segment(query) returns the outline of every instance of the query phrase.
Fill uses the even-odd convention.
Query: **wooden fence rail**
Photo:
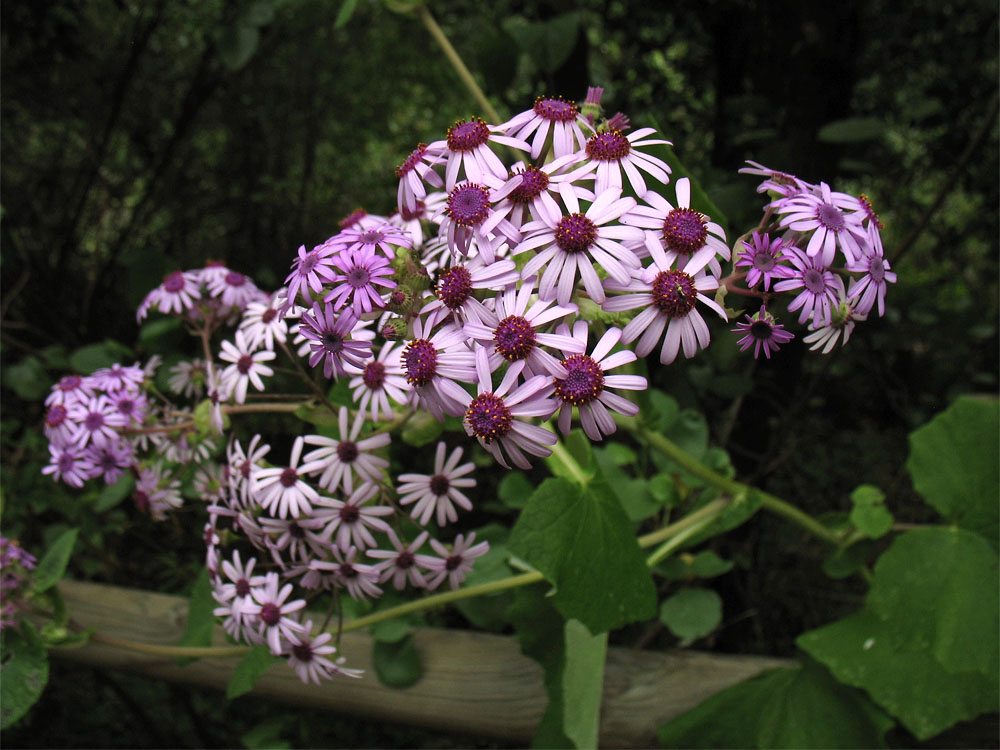
[[[337,713],[524,742],[531,739],[546,703],[540,666],[521,653],[515,638],[469,631],[422,629],[413,635],[425,669],[419,682],[407,689],[393,689],[378,683],[371,662],[372,638],[365,633],[346,633],[341,641],[341,654],[347,657],[347,666],[367,670],[363,679],[334,679],[319,687],[303,685],[291,669],[276,663],[257,683],[254,694],[287,703],[325,708]],[[613,647],[608,650],[601,715],[601,747],[647,747],[655,745],[655,728],[716,692],[771,667],[788,666],[787,660],[719,655],[680,650],[667,653]],[[183,630],[187,611],[186,598],[98,584],[65,581],[59,585],[74,620],[108,635],[164,645],[176,644]],[[103,668],[123,669],[160,680],[225,689],[238,659],[205,658],[181,667],[168,658],[154,657],[91,642],[82,648],[54,650],[53,657]],[[221,629],[217,629],[217,643],[225,644]]]

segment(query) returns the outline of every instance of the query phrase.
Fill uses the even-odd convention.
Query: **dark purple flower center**
[[[447,476],[440,474],[430,477],[429,485],[431,492],[437,496],[443,496],[447,494],[450,488],[450,482]]]
[[[301,644],[292,645],[292,653],[298,661],[305,662],[311,661],[313,657],[312,649],[309,643],[305,643]]]
[[[325,350],[332,354],[337,354],[344,348],[344,337],[341,335],[331,331],[327,331],[322,334],[321,339],[322,344]]]
[[[871,258],[869,265],[869,273],[872,279],[876,283],[880,283],[883,281],[885,273],[885,266],[882,258],[876,256]]]
[[[385,378],[385,366],[382,362],[372,361],[366,365],[362,375],[362,379],[366,387],[372,390],[377,390],[382,388]]]
[[[368,270],[364,267],[356,266],[349,271],[346,276],[346,280],[349,285],[356,289],[366,286],[369,283],[371,276]]]
[[[453,554],[448,557],[445,563],[445,568],[449,571],[453,571],[457,569],[462,563],[463,559],[461,555]]]
[[[118,463],[114,455],[106,450],[101,453],[100,466],[103,471],[106,472],[110,471],[118,467]]]
[[[545,119],[552,121],[563,122],[575,120],[579,112],[576,106],[572,104],[557,98],[544,98],[539,97],[534,104],[533,110],[535,114]]]
[[[266,309],[261,317],[261,321],[266,324],[271,323],[277,316],[277,310],[271,308]]]
[[[487,188],[476,184],[466,183],[455,187],[451,192],[447,200],[446,213],[460,226],[470,227],[480,224],[489,216],[490,210],[489,192]]]
[[[447,144],[450,151],[461,152],[471,151],[486,143],[490,134],[487,124],[481,118],[473,118],[468,121],[458,121],[447,130]]]
[[[225,283],[231,286],[238,287],[244,285],[246,282],[246,277],[238,272],[230,271],[225,278]]]
[[[356,442],[345,440],[338,443],[336,451],[340,462],[348,464],[353,463],[358,457],[360,452]]]
[[[618,130],[613,130],[598,133],[591,137],[586,144],[586,154],[590,159],[598,161],[618,161],[629,155],[631,149],[631,145],[627,138]]]
[[[300,260],[298,271],[299,275],[305,276],[311,273],[319,262],[319,254],[312,251]]]
[[[547,173],[533,166],[529,166],[521,172],[522,182],[509,195],[510,201],[520,204],[528,204],[549,187],[549,177]]]
[[[574,213],[559,219],[555,231],[555,239],[557,246],[566,252],[574,253],[586,251],[594,242],[597,237],[597,226],[582,213]]]
[[[103,414],[99,412],[89,412],[84,421],[84,425],[87,430],[92,432],[97,430],[103,426],[105,422],[105,419]]]
[[[426,206],[423,201],[417,200],[415,205],[412,210],[408,207],[404,205],[400,212],[400,217],[405,221],[411,221],[415,219],[419,219],[424,218],[426,211]]]
[[[72,453],[68,452],[63,452],[58,459],[58,466],[61,473],[66,473],[73,469],[76,459]]]
[[[67,409],[62,405],[57,404],[51,407],[46,416],[46,424],[51,427],[55,427],[63,423],[67,416]]]
[[[385,232],[380,229],[369,229],[362,234],[360,238],[363,243],[368,244],[377,244],[384,241],[386,237]]]
[[[185,280],[182,272],[176,271],[166,276],[163,283],[163,286],[166,291],[173,293],[179,292],[185,285]]]
[[[452,310],[458,309],[468,299],[472,292],[472,284],[471,275],[465,266],[458,265],[441,272],[435,292],[437,297],[446,307]]]
[[[350,228],[362,220],[368,214],[365,210],[359,207],[338,222],[341,229],[346,229]]]
[[[598,398],[603,391],[604,385],[604,372],[594,359],[586,355],[572,355],[561,363],[569,373],[565,379],[554,379],[555,394],[563,401],[576,406],[580,406],[591,402]]]
[[[345,579],[352,579],[358,576],[358,572],[350,563],[342,563],[339,568],[338,573]]]
[[[662,231],[665,243],[669,249],[677,253],[692,254],[704,245],[707,235],[706,221],[699,212],[686,208],[674,208],[665,218]]]
[[[417,146],[409,155],[395,170],[395,174],[397,178],[402,178],[411,171],[419,164],[427,150],[427,144],[420,142]]]
[[[357,522],[360,517],[360,511],[357,506],[350,504],[345,504],[339,511],[339,516],[342,522],[346,524],[352,524]]]
[[[78,375],[70,375],[62,378],[59,383],[59,389],[65,392],[74,390],[82,384],[82,378]]]
[[[677,270],[659,271],[652,284],[652,290],[653,304],[670,318],[679,318],[684,317],[694,308],[697,294],[693,278],[687,273]]]
[[[491,442],[508,434],[513,427],[513,416],[503,400],[492,393],[486,392],[473,399],[466,411],[465,421],[475,436],[486,442]]]
[[[249,460],[245,460],[239,467],[240,472],[243,478],[249,478],[250,474],[251,467],[251,463]]]
[[[289,467],[284,469],[281,473],[279,479],[280,484],[284,487],[289,488],[295,485],[298,480],[297,471],[293,468]]]
[[[269,602],[262,605],[259,615],[262,622],[271,627],[275,626],[281,621],[281,615],[280,608],[275,603]]]
[[[776,257],[774,251],[769,247],[761,247],[754,252],[753,259],[753,267],[760,272],[767,273],[774,269],[776,262]]]
[[[119,412],[128,416],[132,415],[135,409],[135,405],[133,400],[129,398],[123,398],[118,401],[117,405]]]
[[[817,210],[817,219],[825,228],[831,231],[838,232],[844,229],[846,223],[842,213],[836,206],[826,203],[822,203]]]
[[[509,361],[515,361],[523,359],[529,355],[536,343],[535,328],[528,320],[521,316],[508,316],[499,322],[494,332],[494,339],[496,351]]]
[[[825,290],[825,282],[823,273],[819,269],[810,268],[805,271],[803,278],[803,282],[806,289],[814,295],[821,295]]]
[[[235,584],[235,590],[238,597],[246,597],[250,593],[251,587],[249,581],[245,578],[240,578]]]
[[[749,334],[755,339],[761,341],[766,341],[772,338],[773,334],[773,328],[770,322],[766,320],[754,320],[749,327]]]
[[[437,359],[437,351],[433,344],[426,339],[418,339],[409,343],[405,348],[402,354],[403,365],[407,381],[412,385],[422,386],[428,384],[436,373]]]
[[[305,530],[295,522],[289,523],[288,530],[290,536],[296,539],[303,539],[305,536]]]
[[[252,356],[248,354],[241,355],[235,364],[239,373],[245,375],[249,372],[253,365],[253,360]]]
[[[397,556],[395,560],[395,567],[402,569],[407,569],[413,566],[415,562],[414,554],[407,550],[402,550]]]

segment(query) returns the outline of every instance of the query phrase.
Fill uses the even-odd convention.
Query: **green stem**
[[[582,486],[586,486],[591,479],[584,472],[580,465],[565,446],[562,441],[558,441],[552,448],[552,454],[549,460],[562,466],[571,476],[573,480]]]
[[[199,647],[190,647],[172,646],[151,644],[129,640],[95,632],[90,635],[90,641],[145,654],[177,658],[204,658],[242,656],[248,653],[251,649],[247,646]]]
[[[499,123],[503,120],[493,107],[456,51],[426,6],[422,4],[416,7],[416,11],[420,19],[454,68],[463,82],[492,123]]]

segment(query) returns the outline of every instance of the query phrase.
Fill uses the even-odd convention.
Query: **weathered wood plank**
[[[340,647],[349,667],[367,670],[362,680],[342,679],[325,682],[321,687],[303,685],[291,669],[276,663],[256,685],[255,694],[288,703],[326,708],[340,713],[527,742],[531,738],[546,703],[541,670],[535,662],[521,654],[515,638],[468,631],[422,629],[413,636],[425,668],[419,683],[402,691],[379,684],[371,663],[372,639],[365,633],[346,633]],[[687,651],[664,653],[612,647],[608,652],[601,720],[601,744],[605,747],[647,747],[655,744],[655,727],[722,689],[759,672],[788,662],[778,659],[716,655]],[[117,637],[165,645],[176,644],[183,630],[187,606],[184,598],[103,585],[67,581],[59,584],[72,617],[80,624]],[[58,650],[54,657],[101,667],[126,670],[169,681],[225,689],[237,659],[203,659],[180,668],[170,659],[154,657],[92,642],[82,648]],[[226,643],[219,628],[216,635],[219,645]]]

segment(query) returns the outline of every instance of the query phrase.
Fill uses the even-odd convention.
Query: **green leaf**
[[[607,647],[607,633],[592,635],[582,623],[573,619],[566,621],[564,628],[565,660],[561,678],[563,703],[563,733],[579,748],[597,747],[605,660]]]
[[[231,700],[251,691],[259,678],[266,672],[271,665],[282,659],[271,654],[268,646],[261,645],[255,647],[237,663],[227,687],[227,698]]]
[[[19,362],[4,369],[3,376],[3,385],[10,388],[22,399],[32,401],[41,399],[49,391],[52,382],[40,360],[33,356],[27,356]]]
[[[101,489],[100,493],[94,507],[95,512],[102,513],[107,511],[121,503],[133,490],[135,486],[134,478],[130,475],[124,474],[115,484],[107,485]]]
[[[414,646],[412,637],[408,637],[396,642],[375,641],[373,651],[373,663],[377,676],[382,683],[391,687],[402,688],[415,684],[420,678],[422,670],[419,654]]]
[[[655,614],[655,590],[628,518],[603,481],[593,481],[585,489],[563,478],[551,478],[543,482],[533,494],[513,530],[508,545],[511,551],[539,570],[557,588],[553,603],[566,619],[579,619],[595,634],[638,620],[650,618]]]
[[[869,117],[861,117],[857,118],[848,118],[835,121],[826,124],[817,132],[817,140],[827,143],[854,143],[878,139],[882,137],[886,130],[885,122],[877,118]]]
[[[751,488],[746,493],[736,496],[731,504],[710,524],[706,528],[694,535],[685,543],[685,547],[694,547],[706,540],[730,530],[748,521],[762,507],[763,499],[759,492]],[[702,507],[710,501],[708,496],[702,501],[696,504],[692,511]]]
[[[257,49],[259,43],[260,35],[258,28],[240,23],[224,27],[218,30],[215,41],[218,54],[224,65],[231,71],[235,72],[240,70],[250,61]]]
[[[846,548],[838,548],[825,558],[823,568],[825,574],[834,579],[844,578],[855,573],[873,556],[875,545],[872,541],[862,540]]]
[[[177,318],[170,317],[153,320],[146,323],[141,327],[139,335],[139,340],[142,346],[146,349],[152,349],[163,339],[169,336],[174,337],[179,337],[183,332],[183,324],[181,320]]]
[[[649,479],[647,483],[648,491],[655,500],[668,508],[673,508],[680,504],[681,498],[676,480],[670,474],[658,474]]]
[[[411,446],[420,447],[436,440],[444,432],[444,424],[426,411],[417,411],[404,425],[401,435],[403,442]]]
[[[211,645],[212,638],[215,622],[213,611],[216,605],[212,595],[212,587],[207,568],[202,568],[194,584],[189,602],[188,612],[184,631],[178,645],[190,647],[206,647]],[[189,664],[194,659],[175,659],[178,664]]]
[[[334,28],[338,29],[344,27],[349,21],[354,12],[357,4],[357,0],[344,0],[338,12],[334,22]]]
[[[49,668],[47,653],[33,625],[29,622],[22,622],[19,630],[9,629],[5,634],[9,656],[0,669],[0,729],[6,729],[23,716],[39,698],[48,680]]]
[[[629,447],[621,443],[615,442],[611,442],[606,444],[603,448],[613,463],[618,466],[632,466],[638,461],[638,457],[635,452]]]
[[[683,553],[669,558],[656,566],[656,571],[670,579],[679,580],[695,578],[710,578],[725,574],[735,566],[733,562],[722,559],[713,551],[707,550],[694,555]]]
[[[876,563],[868,605],[885,623],[895,647],[904,650],[926,650],[949,672],[977,671],[994,680],[1000,672],[1000,625],[1000,594],[996,552],[981,537],[960,529],[933,527],[908,532],[898,537]]]
[[[517,509],[524,508],[535,489],[522,472],[508,472],[499,483],[497,491],[500,499],[507,507]]]
[[[324,405],[312,405],[304,404],[296,408],[292,414],[303,421],[322,427],[334,427],[338,426],[338,414],[332,411]]]
[[[678,418],[680,411],[677,401],[671,396],[657,389],[640,392],[640,401],[643,407],[640,413],[641,422],[654,431],[663,432],[670,428]]]
[[[865,506],[855,506],[850,513],[850,520],[859,531],[869,538],[876,539],[880,538],[890,531],[894,522],[892,514],[882,505],[869,505]]]
[[[73,528],[62,533],[48,549],[38,563],[33,575],[34,590],[38,593],[44,592],[56,584],[63,577],[79,533],[79,529]]]
[[[552,73],[559,69],[569,57],[575,45],[578,32],[579,18],[577,12],[567,12],[546,21],[529,21],[521,16],[509,16],[502,24],[503,28],[529,56],[540,70],[546,73]]]
[[[914,486],[927,502],[946,518],[962,527],[978,532],[997,544],[1000,521],[996,491],[1000,483],[1000,465],[997,460],[1000,449],[1000,420],[997,401],[962,396],[946,410],[909,435],[910,453],[906,467],[912,477]]]
[[[802,667],[771,670],[724,690],[660,728],[659,737],[662,746],[670,748],[862,748],[887,747],[883,736],[895,723],[875,707],[859,692],[838,684],[819,666],[809,663]]]
[[[280,736],[293,721],[293,717],[288,715],[281,715],[264,720],[245,733],[241,738],[244,747],[250,750],[284,750],[291,747],[291,743]]]
[[[631,521],[641,521],[653,515],[662,509],[662,505],[655,501],[649,493],[647,484],[644,480],[634,478],[625,473],[614,461],[610,452],[605,448],[594,448],[593,452],[600,475],[617,498]]]
[[[677,636],[683,640],[688,641],[703,637],[711,633],[721,621],[722,613],[722,600],[714,590],[699,588],[683,588],[663,602],[660,611],[660,620]]]
[[[592,444],[581,430],[572,430],[569,435],[563,438],[563,444],[567,451],[579,466],[588,481],[594,476],[595,467]],[[575,473],[566,466],[561,458],[554,454],[545,459],[550,471],[554,476],[561,477],[575,481]]]
[[[116,363],[132,357],[132,352],[127,347],[113,340],[106,340],[101,343],[87,345],[76,350],[70,356],[70,364],[75,371],[82,375],[90,374],[98,369],[108,367]]]
[[[875,702],[897,718],[920,740],[934,736],[958,721],[971,719],[983,712],[996,710],[998,695],[996,683],[978,672],[950,673],[924,648],[909,650],[893,646],[892,627],[868,609],[845,619],[799,636],[797,645],[829,668],[841,683],[865,689]]]

